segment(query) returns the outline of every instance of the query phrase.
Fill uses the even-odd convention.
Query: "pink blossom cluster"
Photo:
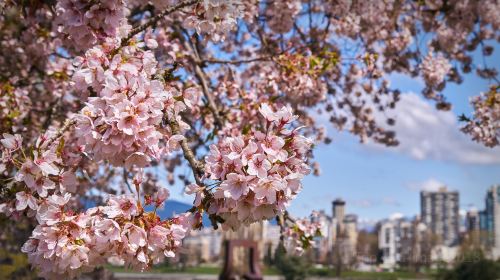
[[[479,96],[471,97],[471,103],[474,109],[474,114],[472,119],[468,121],[466,125],[461,129],[466,133],[471,135],[473,140],[480,142],[489,147],[493,147],[500,144],[500,94],[498,86],[494,87],[487,93],[483,93]]]
[[[151,2],[155,8],[156,9],[157,9],[160,11],[162,11],[167,8],[176,4],[177,0],[152,0]],[[128,3],[129,5],[134,2],[143,2],[139,0],[128,0]]]
[[[46,73],[50,78],[45,79],[45,87],[52,92],[54,97],[63,99],[64,98],[68,100],[73,96],[67,94],[71,89],[71,77],[74,72],[74,67],[71,60],[64,58],[56,57],[48,62],[47,67]]]
[[[33,152],[33,158],[27,156],[22,147],[22,137],[18,134],[13,135],[4,133],[3,137],[0,141],[2,145],[2,156],[0,166],[0,173],[8,166],[14,164],[19,168],[12,181],[23,183],[23,188],[16,191],[15,198],[2,204],[0,212],[12,217],[17,218],[24,213],[31,217],[35,216],[39,208],[40,201],[46,199],[50,194],[55,192],[60,193],[75,192],[77,183],[76,177],[73,171],[69,170],[65,171],[59,168],[61,161],[53,150],[49,149],[43,151],[41,147],[44,143],[44,137],[39,138],[39,140],[36,144],[37,150]]]
[[[158,44],[158,46],[155,50],[155,55],[158,59],[158,60],[170,65],[177,61],[178,57],[182,55],[182,49],[181,42],[177,39],[171,38],[170,34],[165,29],[161,29],[153,34],[146,33],[146,37],[149,36],[154,37]]]
[[[239,17],[242,17],[244,6],[240,0],[229,0],[225,1],[215,0],[203,0],[203,3],[194,10],[194,14],[185,19],[183,25],[189,29],[195,29],[197,33],[207,35],[215,42],[224,41],[226,33],[235,28]]]
[[[82,213],[77,214],[65,208],[71,196],[67,193],[65,196],[53,195],[43,201],[38,210],[37,217],[39,224],[33,232],[31,238],[22,246],[22,251],[28,254],[29,262],[40,270],[40,276],[48,278],[64,277],[73,278],[83,272],[91,271],[95,266],[105,264],[109,258],[136,269],[143,270],[161,261],[166,257],[174,257],[185,236],[191,227],[191,217],[187,214],[163,221],[153,212],[145,212],[139,202],[131,195],[111,196],[108,201],[106,206],[91,208]],[[155,195],[155,207],[160,206],[168,196],[168,192],[163,191]]]
[[[101,42],[107,37],[116,37],[122,32],[126,31],[126,27],[128,10],[125,5],[124,0],[105,0],[95,1],[73,0],[59,0],[56,7],[57,11],[56,24],[58,31],[64,34],[70,41],[72,46],[79,50],[85,50]]]
[[[220,185],[216,188],[213,195],[214,199],[207,210],[209,214],[216,214],[224,218],[223,228],[237,228],[242,224],[247,224],[264,219],[269,219],[284,211],[290,200],[294,198],[302,188],[301,179],[311,171],[306,161],[307,155],[312,145],[312,141],[298,133],[298,129],[289,129],[288,127],[296,118],[288,107],[283,107],[275,112],[266,104],[262,104],[259,111],[265,119],[265,124],[260,130],[254,129],[238,136],[221,138],[218,143],[210,146],[210,151],[206,159],[206,172],[208,179],[220,181]],[[202,189],[195,185],[188,188],[191,193],[197,193],[195,205],[200,203],[203,196]]]
[[[73,78],[75,88],[85,93],[91,87],[91,95],[81,113],[76,117],[77,121],[75,133],[86,152],[90,154],[97,160],[108,160],[112,165],[129,167],[133,166],[144,167],[153,159],[157,159],[163,154],[178,148],[177,142],[184,138],[180,135],[166,135],[160,131],[160,125],[165,114],[171,119],[180,119],[178,113],[186,108],[185,102],[175,100],[172,91],[168,91],[161,80],[152,78],[157,72],[157,62],[152,52],[143,50],[135,46],[124,47],[120,52],[108,59],[112,48],[105,45],[95,47],[86,52],[85,56],[77,59],[80,65]],[[155,41],[151,39],[146,43],[154,46]],[[186,124],[181,127],[186,129]]]
[[[12,160],[16,151],[20,150],[22,146],[22,142],[23,140],[20,134],[16,134],[14,135],[7,133],[3,133],[3,137],[0,141],[0,142],[2,146],[0,147],[2,152],[0,166],[0,174],[5,172],[7,165],[8,164],[13,161]]]
[[[243,79],[247,78],[252,87],[250,91],[256,95],[248,94],[244,96],[245,101],[254,102],[260,102],[256,100],[279,96],[291,104],[303,103],[309,106],[316,104],[326,100],[327,92],[327,84],[315,74],[316,70],[309,63],[308,59],[304,57],[300,57],[284,55],[278,58],[280,65],[279,69],[275,69],[269,65],[264,64],[256,66],[251,70],[259,72],[251,77],[243,76]],[[239,93],[242,89],[234,85],[233,88],[228,88],[225,93],[231,100],[238,101]]]
[[[284,230],[283,234],[285,238],[285,248],[293,254],[300,255],[308,248],[315,245],[314,237],[321,236],[322,234],[321,229],[323,225],[318,221],[314,221],[314,218],[317,213],[313,211],[312,217],[308,218],[299,219],[295,220],[293,224],[287,226]]]
[[[424,79],[427,85],[433,87],[437,86],[444,81],[445,78],[451,69],[451,65],[447,59],[440,53],[435,57],[431,50],[421,63],[420,67]]]
[[[34,152],[34,159],[27,159],[22,165],[15,178],[18,181],[23,181],[30,190],[37,193],[41,197],[46,197],[50,189],[55,189],[55,185],[54,181],[50,179],[49,175],[58,175],[59,171],[57,165],[59,161],[54,152],[49,149],[41,154]]]
[[[301,1],[299,0],[293,0],[289,1],[272,1],[267,3],[265,10],[265,15],[267,19],[267,24],[271,30],[277,33],[286,33],[292,29],[295,19],[295,18],[302,8]]]
[[[461,43],[465,42],[468,33],[463,30],[458,30],[452,27],[442,24],[437,28],[436,33],[436,40],[438,44],[441,49],[451,53],[455,53],[459,51],[460,45]]]
[[[281,66],[280,72],[271,73],[267,78],[274,80],[269,85],[285,94],[292,102],[305,102],[309,105],[315,104],[321,101],[325,100],[327,92],[327,86],[325,82],[319,78],[324,70],[332,67],[334,65],[328,60],[331,58],[324,58],[302,55],[288,55],[286,54],[279,57],[279,62]],[[261,77],[266,77],[262,73]],[[315,61],[317,65],[311,62]]]

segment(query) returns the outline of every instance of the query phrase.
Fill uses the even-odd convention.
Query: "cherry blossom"
[[[461,129],[472,136],[473,140],[484,143],[487,147],[492,147],[499,145],[500,137],[500,95],[498,86],[493,86],[489,92],[481,94],[480,96],[472,98],[471,102],[474,108],[473,119],[465,118],[466,125]]]
[[[298,130],[287,130],[283,128],[291,124],[294,117],[288,116],[289,108],[284,107],[276,111],[270,108],[269,104],[261,104],[260,111],[263,118],[267,122],[263,129],[267,134],[257,131],[250,132],[249,134],[226,138],[216,146],[211,146],[209,154],[206,159],[206,170],[211,179],[218,179],[222,181],[220,187],[216,189],[213,199],[208,209],[209,213],[219,215],[225,219],[230,219],[222,225],[237,229],[239,222],[247,224],[262,219],[269,219],[282,212],[288,203],[300,190],[300,179],[311,171],[304,160],[312,142],[298,134]],[[195,191],[190,189],[191,193]]]
[[[57,2],[57,8],[56,26],[58,26],[58,32],[64,33],[72,43],[72,46],[80,50],[89,48],[107,37],[114,37],[118,35],[122,26],[126,24],[126,15],[128,12],[122,0],[111,0],[92,2],[77,0],[62,0]]]
[[[451,69],[451,66],[446,58],[441,54],[435,57],[430,52],[425,58],[421,65],[421,69],[423,73],[424,78],[427,84],[431,86],[436,86],[443,82],[445,77]]]
[[[151,80],[150,76],[156,74],[156,62],[151,51],[142,51],[136,48],[130,47],[123,54],[116,54],[112,60],[107,60],[104,49],[97,47],[87,52],[85,58],[79,58],[82,64],[75,74],[74,81],[77,88],[86,91],[89,86],[99,93],[99,97],[90,97],[86,107],[82,108],[82,114],[77,117],[76,135],[81,137],[80,141],[87,151],[93,155],[96,160],[107,160],[116,165],[145,167],[163,151],[168,152],[177,146],[171,142],[183,139],[178,136],[171,138],[168,145],[161,145],[160,140],[168,136],[161,133],[158,129],[163,116],[162,110],[168,110],[174,119],[179,112],[175,107],[178,101],[172,101],[174,97],[172,92],[168,92],[159,80]],[[101,74],[95,76],[91,73],[96,71]],[[165,108],[166,104],[175,108]]]
[[[40,269],[40,275],[47,278],[60,277],[74,277],[83,272],[92,270],[96,266],[106,262],[108,257],[117,257],[123,260],[125,264],[141,270],[146,269],[152,263],[158,263],[166,257],[173,257],[181,242],[190,228],[190,220],[188,216],[176,217],[170,220],[161,221],[153,212],[145,213],[136,211],[140,206],[137,202],[124,196],[110,198],[107,206],[87,209],[87,211],[76,215],[66,209],[70,198],[69,194],[64,197],[53,195],[46,201],[43,212],[39,211],[40,217],[40,223],[35,229],[29,240],[24,244],[22,251],[28,254],[29,261]],[[143,221],[140,227],[132,222],[139,218]],[[56,266],[46,265],[49,263],[57,263]],[[20,193],[20,197],[25,195]]]
[[[244,7],[242,3],[244,1],[236,0],[221,1],[217,0],[203,0],[203,3],[198,6],[193,15],[189,16],[184,21],[184,26],[187,28],[194,29],[201,34],[207,34],[215,41],[225,40],[225,34],[235,28],[237,23],[238,18],[242,16]]]
[[[22,143],[22,136],[18,134],[12,135],[13,134],[4,133],[3,135],[3,139],[0,140],[0,141],[5,148],[11,151],[14,151],[20,148]]]
[[[16,195],[16,209],[17,211],[21,211],[23,210],[27,207],[31,208],[33,210],[37,210],[38,207],[36,198],[34,198],[32,194],[28,193],[27,193],[23,192],[18,192]]]
[[[313,212],[309,218],[298,219],[293,221],[293,225],[286,228],[284,233],[285,239],[285,247],[293,254],[299,255],[303,254],[304,250],[312,246],[315,246],[314,237],[322,235],[321,230],[322,226],[320,222],[316,221],[317,212]]]

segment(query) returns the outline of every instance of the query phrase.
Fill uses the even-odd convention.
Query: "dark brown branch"
[[[183,151],[184,158],[188,161],[193,172],[194,177],[196,182],[199,186],[203,186],[201,179],[204,173],[204,167],[201,162],[197,160],[193,152],[189,146],[186,139],[180,140],[180,145]],[[164,120],[169,126],[173,134],[180,134],[180,130],[179,125],[175,120],[168,119],[168,118],[165,114]]]
[[[127,168],[123,168],[123,179],[127,187],[131,194],[132,193],[133,193],[132,189],[128,180],[128,173],[126,169]]]
[[[270,56],[266,57],[259,57],[250,59],[236,60],[226,60],[210,59],[206,59],[201,61],[201,63],[206,64],[206,63],[215,64],[228,64],[239,65],[239,64],[255,62],[262,61],[271,61],[273,58]]]
[[[289,212],[287,211],[285,211],[283,215],[285,220],[289,221],[293,223],[296,223],[296,219],[290,216]]]
[[[204,173],[204,164],[197,160],[193,152],[189,146],[186,139],[179,142],[183,151],[184,158],[188,161],[193,172],[194,177],[197,185],[201,187],[204,187],[203,192],[205,196],[202,201],[201,204],[202,209],[208,209],[210,202],[213,198],[212,193],[208,190],[204,184],[201,179]],[[173,134],[180,134],[180,130],[179,125],[175,120],[169,120],[166,114],[164,116],[164,123],[168,124]],[[223,219],[219,216],[215,214],[210,214],[209,216],[212,226],[215,230],[218,228],[217,222],[223,222]],[[194,206],[186,211],[193,213],[197,211],[198,207]]]
[[[186,0],[177,4],[166,9],[154,17],[144,24],[135,28],[131,30],[127,37],[123,38],[121,42],[121,46],[125,46],[130,39],[137,34],[143,31],[157,23],[159,21],[166,16],[178,10],[191,5],[198,3],[200,0]]]
[[[284,238],[285,224],[284,225],[285,221],[284,216],[283,214],[280,214],[276,216],[276,220],[278,225],[279,225],[280,229],[280,242],[284,242]]]
[[[76,120],[72,119],[66,119],[62,127],[56,131],[56,133],[51,137],[50,137],[44,145],[45,145],[48,147],[55,141],[59,138],[72,126],[76,123]]]

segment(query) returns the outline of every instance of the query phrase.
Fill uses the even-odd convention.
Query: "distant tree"
[[[296,280],[305,279],[307,276],[311,266],[310,262],[306,258],[299,256],[295,256],[287,253],[284,246],[280,243],[276,249],[275,254],[275,266],[285,278],[287,280]]]
[[[272,254],[272,244],[268,243],[270,244],[265,244],[266,248],[266,253],[264,257],[264,264],[270,266],[274,264],[274,260]]]
[[[356,250],[358,255],[362,257],[364,257],[370,259],[370,261],[375,261],[378,251],[378,237],[376,233],[371,231],[363,230],[358,233],[357,246]]]
[[[376,264],[379,265],[383,263],[383,250],[379,249],[377,252],[376,259]]]
[[[483,252],[480,250],[476,249],[465,253],[460,261],[456,265],[453,269],[448,271],[442,270],[437,274],[436,279],[441,280],[491,280],[500,278],[500,263],[485,258]]]

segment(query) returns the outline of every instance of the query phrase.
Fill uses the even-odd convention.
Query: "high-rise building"
[[[343,230],[343,226],[345,215],[345,206],[346,202],[344,200],[340,199],[337,199],[332,202],[333,209],[332,210],[333,217],[332,218],[336,220],[339,228],[339,232]]]
[[[434,192],[426,191],[421,191],[421,217],[423,222],[427,225],[434,236],[438,239],[438,243],[448,246],[454,246],[458,244],[459,240],[459,228],[460,224],[459,209],[459,193],[455,191],[448,191],[445,186]]]
[[[500,185],[495,185],[490,188],[487,192],[485,201],[486,205],[485,209],[479,213],[480,225],[481,231],[486,234],[482,241],[486,248],[490,248],[491,250],[492,257],[496,259],[500,257]]]
[[[465,224],[467,232],[478,231],[480,230],[480,223],[479,212],[477,211],[478,210],[474,208],[469,210],[468,210],[466,214],[466,224]]]
[[[325,211],[320,211],[314,220],[322,223],[322,236],[314,238],[316,245],[313,251],[313,257],[315,262],[325,264],[331,264],[340,265],[343,267],[349,266],[355,259],[356,255],[357,235],[357,216],[352,214],[346,214],[345,212],[346,202],[341,199],[337,199],[332,202],[332,215],[330,216],[325,213]]]
[[[465,242],[465,245],[478,246],[485,245],[481,243],[481,239],[482,233],[480,227],[480,214],[476,208],[471,208],[466,212],[465,219],[465,229],[462,242]]]
[[[358,236],[358,232],[357,223],[358,219],[357,215],[353,214],[349,214],[345,216],[344,221],[346,237],[348,238],[350,246],[352,246],[352,251],[354,251],[355,253],[357,242]]]

